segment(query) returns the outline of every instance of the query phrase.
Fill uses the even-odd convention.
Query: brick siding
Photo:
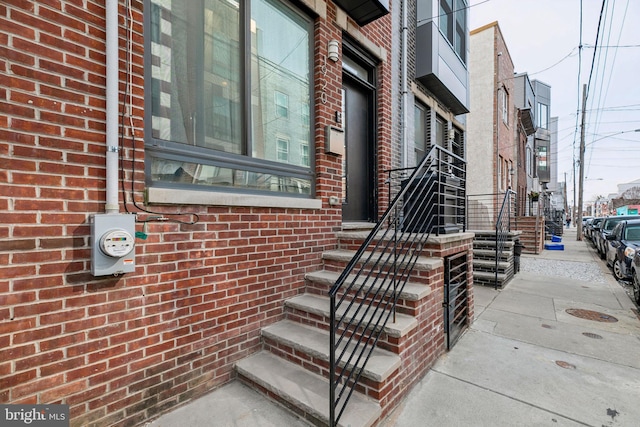
[[[202,206],[153,207],[163,213],[194,211],[201,217],[198,224],[152,223],[135,227],[147,234],[146,240],[136,239],[136,272],[119,277],[94,278],[90,273],[89,216],[103,211],[105,196],[105,1],[43,1],[11,0],[0,5],[0,403],[65,403],[71,406],[72,425],[137,425],[234,379],[233,363],[260,348],[260,328],[283,317],[283,300],[303,291],[305,273],[318,268],[322,251],[336,246],[335,232],[341,221],[341,209],[328,206],[327,199],[341,191],[341,158],[324,153],[324,126],[333,123],[335,111],[340,111],[341,64],[329,62],[324,75],[321,60],[330,39],[342,40],[342,32],[334,22],[335,7],[327,2],[327,20],[315,18],[315,144],[317,197],[323,199],[323,210]],[[135,146],[128,130],[123,152],[125,176],[134,180],[134,198],[141,206],[144,199],[144,122],[142,1],[133,1],[132,99]],[[391,167],[391,61],[387,60],[378,67],[377,166],[380,171]],[[386,17],[360,31],[391,54],[390,18]],[[120,78],[126,70],[124,2],[120,2]],[[319,101],[320,77],[326,78],[326,104]],[[380,210],[387,206],[384,194],[380,195]],[[383,193],[385,177],[380,174],[378,184]],[[136,212],[128,194],[128,208]]]

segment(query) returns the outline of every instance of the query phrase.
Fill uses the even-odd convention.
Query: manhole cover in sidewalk
[[[596,339],[603,339],[603,337],[597,334],[588,332],[583,332],[582,335],[589,338]]]
[[[566,313],[579,318],[596,321],[603,322],[614,323],[618,321],[618,319],[612,316],[600,312],[582,309],[568,308],[570,309],[566,309]]]
[[[576,369],[576,366],[570,363],[563,361],[558,360],[558,361],[554,362],[559,366],[566,369]]]

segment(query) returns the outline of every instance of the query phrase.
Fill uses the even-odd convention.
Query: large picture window
[[[312,60],[312,21],[284,2],[272,0],[192,0],[186,1],[146,0],[149,7],[145,75],[148,98],[146,141],[147,178],[150,185],[174,187],[209,186],[232,191],[275,192],[309,196],[313,193],[311,121]]]

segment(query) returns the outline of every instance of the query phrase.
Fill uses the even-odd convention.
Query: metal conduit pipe
[[[409,159],[408,122],[409,114],[409,102],[408,84],[407,80],[408,76],[408,57],[407,59],[408,51],[407,45],[408,41],[408,10],[408,0],[402,0],[401,3],[402,10],[401,25],[402,26],[401,33],[401,71],[402,113],[402,117],[401,121],[402,125],[401,131],[402,149],[402,167],[408,167]]]
[[[106,196],[105,213],[119,213],[118,188],[118,83],[119,76],[118,71],[119,66],[118,47],[118,0],[107,0],[106,3]]]

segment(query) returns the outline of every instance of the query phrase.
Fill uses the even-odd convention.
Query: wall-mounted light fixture
[[[339,42],[336,40],[332,40],[328,42],[328,53],[327,55],[330,60],[334,62],[337,62],[339,58]]]

